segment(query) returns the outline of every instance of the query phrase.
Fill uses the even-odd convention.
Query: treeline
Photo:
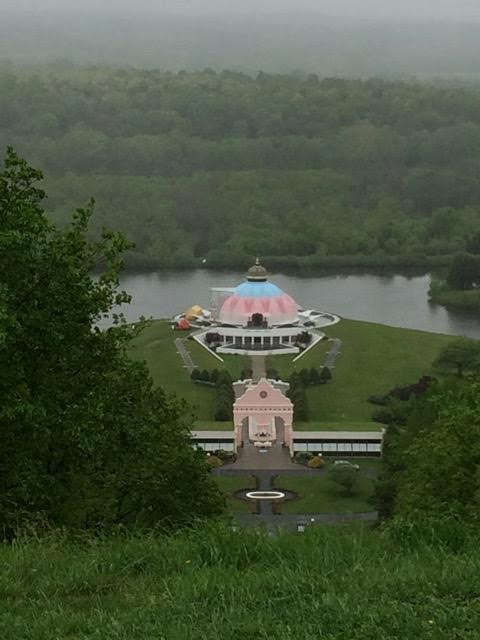
[[[0,73],[0,146],[13,145],[48,174],[50,216],[61,225],[74,205],[94,194],[97,201],[96,232],[105,224],[124,231],[137,245],[127,258],[129,268],[192,268],[204,262],[211,267],[241,267],[254,255],[262,255],[284,267],[299,261],[303,266],[406,265],[428,266],[447,263],[453,254],[467,251],[480,221],[480,115],[478,91],[378,80],[320,79],[316,76],[258,74],[255,78],[235,72],[172,73],[126,69],[59,70],[47,68],[36,73],[5,71]]]
[[[432,301],[447,306],[459,308],[475,310],[480,309],[480,250],[480,233],[477,233],[466,248],[474,253],[459,254],[455,256],[451,263],[445,280],[434,279],[431,284],[429,291],[429,296]]]

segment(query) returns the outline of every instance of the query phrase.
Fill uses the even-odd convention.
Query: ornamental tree
[[[454,373],[459,376],[461,376],[466,373],[476,373],[480,372],[480,342],[472,340],[462,339],[461,338],[453,341],[443,348],[434,362],[433,366],[444,373]]]
[[[130,361],[126,350],[135,331],[117,318],[113,325],[103,330],[97,323],[112,313],[113,306],[129,301],[129,296],[117,289],[122,253],[128,245],[121,235],[105,230],[97,242],[87,240],[87,229],[94,205],[75,211],[70,226],[62,232],[48,222],[41,204],[45,194],[37,185],[43,176],[9,149],[0,179],[0,423],[2,427],[2,445],[0,449],[0,525],[11,534],[19,523],[40,521],[74,528],[118,525],[155,526],[176,526],[219,513],[223,502],[208,472],[204,456],[191,448],[189,428],[191,423],[184,404],[154,386],[144,365]],[[101,272],[97,279],[90,276],[94,268]]]

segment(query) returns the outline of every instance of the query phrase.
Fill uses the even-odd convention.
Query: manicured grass
[[[343,345],[332,372],[334,378],[330,383],[307,389],[312,427],[299,427],[308,430],[328,428],[323,423],[342,430],[353,430],[356,424],[361,431],[367,424],[371,425],[371,417],[376,408],[368,402],[368,396],[385,393],[395,386],[413,383],[422,375],[431,373],[431,365],[442,347],[453,339],[449,336],[427,333],[350,320],[343,320],[328,330],[329,336],[343,340]],[[215,410],[215,389],[192,384],[174,345],[174,338],[188,335],[173,332],[167,322],[157,321],[145,330],[132,346],[132,356],[146,361],[155,383],[185,399],[193,407],[199,420],[212,421]],[[322,341],[295,364],[291,356],[268,357],[267,366],[275,368],[286,379],[292,371],[324,364],[327,352],[332,346],[332,342]],[[187,340],[186,345],[194,361],[200,368],[221,369],[223,364],[192,340]],[[225,356],[225,365],[234,379],[239,377],[241,369],[250,367],[250,359],[239,356]]]
[[[453,340],[451,336],[441,335],[350,320],[343,320],[328,330],[328,336],[342,339],[342,349],[335,362],[335,367],[332,371],[333,378],[330,383],[307,389],[311,421],[318,424],[322,422],[336,422],[339,428],[344,429],[343,425],[360,422],[369,422],[376,408],[368,402],[368,396],[386,393],[395,386],[413,383],[422,375],[431,373],[431,365],[441,348]],[[297,364],[288,366],[286,361],[282,361],[283,374],[303,366],[301,359]],[[320,357],[318,364],[324,364],[323,354],[319,352]]]
[[[319,526],[308,528],[304,534],[282,534],[274,538],[255,530],[235,532],[226,527],[201,526],[169,536],[153,535],[101,535],[76,541],[53,537],[0,545],[0,637],[5,640],[270,640],[410,640],[477,640],[480,626],[480,605],[478,595],[480,579],[480,556],[475,538],[459,549],[427,544],[403,528],[398,535],[358,526]]]
[[[230,513],[238,512],[250,512],[253,505],[245,501],[236,498],[232,495],[237,491],[244,489],[255,489],[255,479],[251,476],[235,476],[229,477],[217,475],[215,477],[220,488],[226,498],[227,508]]]
[[[326,340],[322,340],[313,347],[298,360],[295,362],[292,361],[298,356],[294,355],[285,355],[271,356],[267,358],[266,366],[277,370],[281,378],[286,379],[290,376],[293,371],[299,371],[303,369],[320,368],[325,363],[328,352],[333,346],[331,341]]]
[[[367,501],[372,494],[374,484],[372,478],[363,476],[359,470],[357,476],[357,490],[354,496],[348,497],[339,497],[337,485],[329,480],[325,474],[305,477],[279,476],[274,483],[276,487],[290,490],[299,494],[300,500],[285,501],[282,505],[282,512],[287,513],[352,513],[373,511],[373,506]]]
[[[207,430],[218,431],[233,431],[233,422],[228,421],[226,422],[204,421],[197,420],[194,425],[194,429],[205,431]]]
[[[146,362],[155,384],[160,386],[186,400],[199,420],[212,422],[215,413],[216,393],[215,389],[204,386],[196,385],[192,382],[175,345],[175,338],[185,339],[185,345],[187,350],[191,355],[193,362],[201,369],[209,370],[226,368],[234,380],[239,378],[242,368],[251,367],[249,358],[226,356],[224,364],[217,359],[195,341],[188,339],[189,332],[177,332],[172,330],[169,322],[163,321],[154,321],[134,340],[129,354],[135,359],[142,360]],[[220,426],[216,429],[224,428]]]
[[[176,337],[184,337],[180,333],[172,330],[169,323],[164,321],[155,321],[142,332],[133,342],[130,353],[132,357],[146,362],[155,384],[161,386],[167,391],[176,393],[179,397],[185,399],[193,409],[198,418],[208,420],[212,418],[215,410],[215,389],[194,385],[189,377],[188,371],[184,368],[182,359],[176,350],[174,342]]]
[[[368,396],[385,393],[395,386],[413,383],[422,375],[431,373],[431,366],[441,349],[452,340],[451,336],[447,336],[411,330],[394,328],[381,325],[349,320],[344,320],[330,329],[329,336],[342,339],[342,350],[336,361],[332,382],[322,387],[312,388],[308,393],[312,420],[331,420],[337,422],[364,420],[370,420],[375,407],[368,402]]]
[[[238,380],[241,376],[242,369],[251,369],[251,358],[244,356],[221,355],[223,362],[217,358],[193,339],[188,339],[185,344],[192,357],[194,363],[201,369],[206,369],[210,371],[214,369],[220,370],[224,368],[228,370],[233,380]]]
[[[351,422],[345,421],[340,423],[334,422],[297,422],[295,425],[295,431],[348,431],[359,432],[366,431],[377,432],[381,431],[383,427],[381,424],[374,422]]]

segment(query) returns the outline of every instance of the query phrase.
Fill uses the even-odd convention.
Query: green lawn
[[[223,362],[219,360],[192,338],[186,341],[186,346],[191,355],[194,362],[200,369],[207,369],[209,370],[226,368],[230,373],[233,380],[239,379],[241,375],[242,369],[247,369],[251,368],[251,359],[248,357],[229,355],[222,355]]]
[[[233,422],[228,421],[226,422],[220,422],[210,421],[196,420],[194,427],[195,429],[204,431],[208,430],[217,431],[233,431]]]
[[[340,422],[297,422],[295,425],[295,431],[350,431],[363,432],[361,431],[370,432],[379,432],[383,428],[381,424],[370,421],[361,422],[351,421],[344,421]]]
[[[238,356],[226,356],[224,364],[212,355],[194,340],[188,340],[190,333],[172,331],[170,323],[163,321],[153,321],[133,342],[130,353],[134,359],[144,360],[147,364],[155,384],[160,386],[186,400],[193,409],[198,420],[209,422],[211,429],[224,429],[223,424],[216,427],[212,426],[215,409],[216,394],[213,388],[193,384],[176,349],[174,342],[176,338],[185,339],[186,349],[190,352],[193,362],[201,369],[209,370],[227,368],[234,379],[239,379],[242,368],[251,366],[249,359]]]
[[[227,508],[230,513],[238,511],[245,512],[249,512],[252,505],[243,500],[238,499],[233,496],[234,492],[244,489],[254,489],[256,485],[253,476],[241,476],[229,477],[217,475],[215,477],[220,489],[225,495],[227,503]]]
[[[331,383],[308,389],[311,425],[300,425],[300,430],[327,429],[358,430],[373,430],[371,416],[376,407],[367,402],[370,395],[385,393],[394,386],[411,383],[417,380],[420,376],[431,372],[431,364],[441,350],[453,337],[350,320],[343,320],[328,330],[329,337],[343,340],[341,352],[336,361]],[[168,322],[158,321],[153,323],[135,340],[131,350],[132,357],[146,361],[155,383],[185,399],[193,407],[198,420],[211,422],[215,411],[215,389],[192,384],[175,347],[174,337],[185,337],[189,335],[173,332]],[[267,366],[273,367],[286,379],[293,370],[323,365],[327,352],[332,346],[332,342],[322,341],[295,364],[291,356],[268,357]],[[186,345],[195,363],[201,368],[212,369],[226,367],[234,379],[239,377],[241,369],[250,366],[250,359],[239,356],[226,356],[224,365],[193,340],[187,340]]]
[[[176,350],[174,342],[176,337],[181,337],[181,333],[172,331],[169,323],[164,321],[155,321],[142,332],[133,342],[130,353],[132,357],[146,362],[155,384],[164,387],[167,391],[176,393],[179,397],[186,399],[200,420],[211,420],[215,410],[215,389],[206,387],[201,387],[192,383],[180,357]],[[215,358],[210,358],[215,362]]]
[[[299,371],[306,368],[309,369],[313,367],[317,368],[325,362],[328,351],[332,348],[332,343],[327,340],[322,340],[313,347],[298,360],[295,362],[292,361],[298,356],[294,355],[287,355],[271,356],[267,358],[266,368],[272,368],[276,369],[282,378],[287,378],[294,371]]]
[[[368,396],[385,393],[395,386],[412,383],[422,375],[431,373],[431,364],[438,354],[441,348],[453,340],[451,336],[441,335],[350,320],[343,320],[328,330],[329,337],[341,339],[343,344],[332,371],[333,379],[329,384],[311,388],[307,392],[310,411],[310,419],[319,429],[322,422],[334,422],[339,429],[349,429],[354,424],[369,423],[375,407],[368,402]],[[326,353],[331,347],[331,343],[322,342],[296,363],[289,362],[285,355],[277,368],[287,377],[291,371],[314,366],[321,366],[325,360]]]
[[[276,487],[293,491],[299,494],[300,499],[285,502],[282,506],[283,513],[354,513],[372,511],[374,507],[367,501],[372,494],[374,483],[371,478],[362,475],[358,471],[358,492],[351,497],[342,497],[338,495],[336,484],[329,481],[325,475],[320,475],[303,477],[279,476],[274,483]]]

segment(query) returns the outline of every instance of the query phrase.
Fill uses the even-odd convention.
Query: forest
[[[45,174],[49,198],[46,205],[50,219],[62,227],[77,204],[95,197],[96,205],[91,224],[91,237],[97,237],[104,225],[122,231],[136,246],[125,256],[128,269],[188,269],[204,264],[214,268],[244,266],[253,255],[261,255],[274,267],[297,265],[306,267],[444,265],[457,253],[477,253],[476,231],[480,222],[480,105],[478,88],[371,79],[367,80],[320,78],[314,74],[258,74],[254,77],[237,71],[164,72],[157,70],[94,67],[78,69],[57,65],[25,69],[3,64],[0,73],[0,148],[11,146]]]

